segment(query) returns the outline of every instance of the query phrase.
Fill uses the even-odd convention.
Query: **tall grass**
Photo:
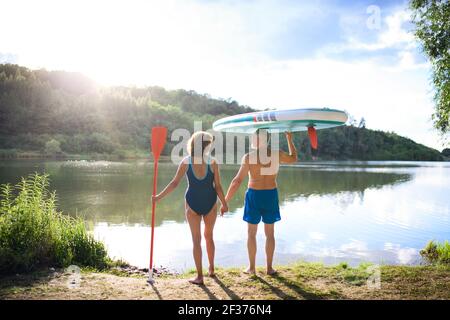
[[[421,256],[428,262],[433,264],[437,264],[450,265],[450,243],[447,241],[441,243],[433,241],[429,241],[425,247],[425,248],[420,251]]]
[[[56,192],[48,192],[49,182],[48,175],[33,174],[21,180],[15,187],[8,184],[1,185],[0,208],[0,274],[29,271],[37,268],[46,266],[65,267],[72,264],[80,266],[87,266],[101,269],[106,267],[110,261],[103,243],[95,240],[92,235],[88,233],[82,219],[68,216],[57,210],[56,201]]]

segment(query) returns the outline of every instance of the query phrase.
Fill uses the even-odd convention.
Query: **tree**
[[[364,118],[365,117],[362,117],[359,123],[358,127],[361,128],[366,128],[366,122]]]
[[[442,155],[444,155],[446,157],[450,157],[450,148],[446,148],[442,151]]]
[[[84,88],[89,91],[90,83],[82,84],[79,75],[71,73],[56,73],[47,74],[45,70],[34,71],[15,65],[0,65],[0,151],[7,150],[7,156],[18,155],[14,149],[25,151],[45,151],[47,155],[76,154],[102,154],[122,157],[127,154],[149,153],[149,134],[152,127],[158,125],[168,126],[169,134],[178,128],[185,128],[192,132],[194,121],[201,120],[204,129],[210,128],[215,120],[229,114],[237,114],[254,111],[248,107],[240,105],[234,100],[213,99],[206,95],[184,90],[168,90],[158,87],[99,87],[90,93],[77,89]],[[442,160],[445,156],[439,152],[392,133],[377,131],[364,128],[365,120],[350,117],[350,126],[345,126],[317,131],[319,145],[317,156],[322,159],[401,160]],[[306,131],[294,135],[301,160],[310,159],[316,152],[311,152],[309,139]],[[177,142],[168,140],[164,153],[166,155]],[[280,140],[282,150],[287,150],[287,144],[283,136]],[[74,86],[69,82],[74,76]]]
[[[413,21],[416,27],[415,31],[415,35],[421,42],[424,51],[429,58],[431,62],[433,70],[432,80],[435,90],[435,111],[433,117],[435,127],[444,134],[450,130],[450,120],[449,116],[450,112],[450,1],[446,0],[410,0],[410,6],[413,12]]]
[[[348,120],[349,125],[353,127],[354,126],[356,126],[357,121],[355,117],[351,115],[349,115]]]
[[[52,140],[47,141],[45,145],[45,153],[49,155],[56,155],[60,153],[61,153],[60,142],[54,139],[50,139]]]

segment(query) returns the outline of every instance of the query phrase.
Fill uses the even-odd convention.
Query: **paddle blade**
[[[167,128],[165,127],[153,127],[151,133],[151,152],[152,152],[155,159],[158,159],[165,145],[167,136]]]
[[[313,149],[317,149],[318,147],[318,142],[316,129],[313,127],[308,127],[308,134],[310,141],[311,146]]]

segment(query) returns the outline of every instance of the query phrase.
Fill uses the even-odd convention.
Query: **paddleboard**
[[[324,129],[344,125],[348,118],[346,112],[340,110],[325,108],[305,108],[303,109],[297,109],[275,110],[255,112],[236,115],[223,118],[218,120],[213,123],[213,130],[224,132],[243,133],[251,134],[260,129],[265,129],[270,132],[301,131],[306,131],[310,128],[319,129]]]

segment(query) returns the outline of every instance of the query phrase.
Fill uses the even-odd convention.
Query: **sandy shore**
[[[261,268],[256,275],[250,276],[235,268],[218,269],[216,278],[205,277],[205,286],[192,285],[187,280],[194,275],[191,271],[180,275],[170,274],[162,274],[157,276],[155,285],[147,285],[145,274],[138,272],[134,273],[112,270],[101,272],[83,270],[77,279],[62,270],[46,270],[24,275],[14,275],[0,278],[0,299],[450,299],[450,267],[420,266],[383,266],[370,269],[365,266],[351,268],[346,265],[330,266],[308,263],[299,263],[287,266],[279,266],[277,276],[267,276]]]

